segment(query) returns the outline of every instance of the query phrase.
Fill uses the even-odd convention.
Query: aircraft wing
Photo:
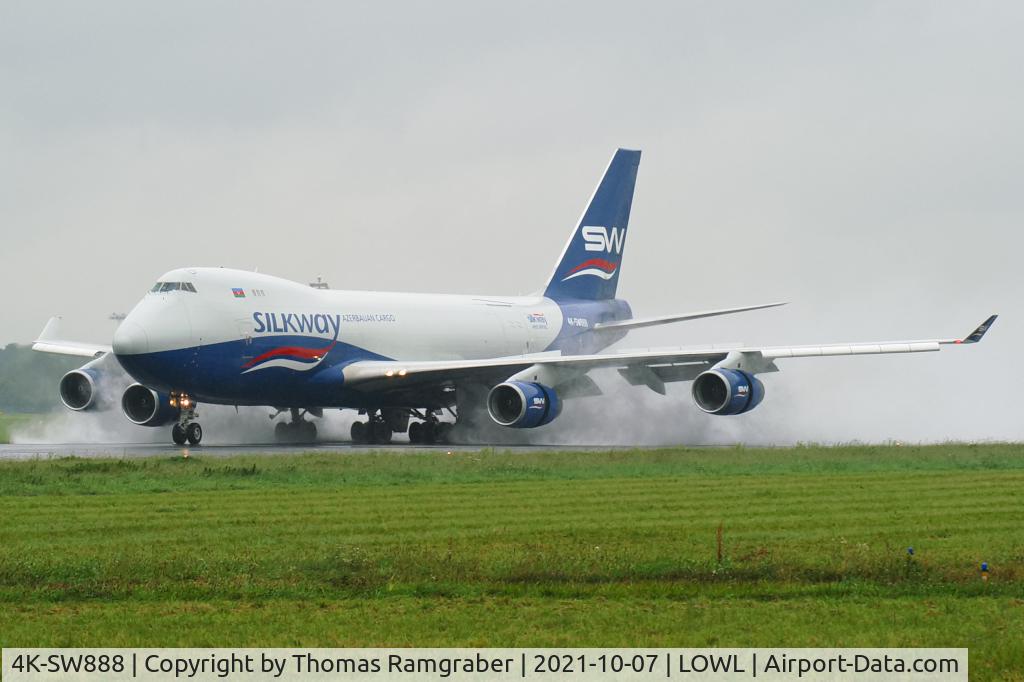
[[[343,368],[345,386],[368,391],[406,391],[429,385],[456,384],[464,380],[494,385],[518,374],[542,373],[569,381],[596,368],[615,368],[634,385],[644,384],[663,394],[665,382],[692,380],[703,371],[714,366],[742,369],[753,374],[778,371],[774,361],[787,358],[927,352],[938,351],[944,345],[977,343],[996,319],[993,314],[967,337],[959,338],[781,347],[720,347],[638,350],[582,355],[565,355],[551,353],[473,360],[431,361],[359,361]],[[529,381],[529,376],[516,377]],[[559,382],[551,382],[556,389]]]
[[[33,342],[32,349],[41,352],[96,358],[111,352],[111,346],[107,345],[93,344],[70,341],[60,339],[60,325],[62,317],[56,316],[49,320],[37,340]]]

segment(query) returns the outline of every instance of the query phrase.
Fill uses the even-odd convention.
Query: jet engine
[[[765,391],[763,383],[752,375],[740,370],[720,368],[706,371],[697,376],[692,385],[692,396],[698,407],[708,413],[718,415],[736,415],[750,411],[763,400]]]
[[[99,395],[99,381],[100,375],[98,371],[87,366],[69,372],[62,377],[59,383],[59,391],[60,399],[67,408],[76,411],[82,411],[91,409],[97,406]]]
[[[168,395],[154,391],[141,384],[136,383],[131,385],[124,391],[121,401],[122,409],[126,417],[132,422],[141,426],[157,427],[173,423],[178,417],[178,409],[171,406],[170,399]]]
[[[498,425],[515,428],[532,428],[551,423],[561,413],[561,402],[554,389],[539,383],[516,381],[509,381],[493,387],[488,396],[487,405],[490,416]]]

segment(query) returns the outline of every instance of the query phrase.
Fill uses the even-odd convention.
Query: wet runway
[[[488,448],[504,452],[558,451],[615,449],[609,446],[599,445],[584,446],[548,445],[414,445],[404,442],[398,442],[386,445],[357,445],[350,442],[319,442],[314,444],[296,445],[271,443],[265,444],[202,445],[197,447],[186,447],[149,443],[125,444],[66,443],[56,444],[20,444],[0,445],[0,460],[17,460],[77,457],[97,458],[104,457],[163,457],[180,455],[199,456],[229,456],[243,454],[270,455],[282,455],[308,453],[335,453],[341,455],[383,451],[410,454],[437,452],[473,452]]]

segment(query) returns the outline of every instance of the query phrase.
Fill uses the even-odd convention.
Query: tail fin
[[[556,300],[565,299],[601,300],[615,297],[633,195],[641,152],[636,150],[617,149],[589,203],[570,237],[545,291],[545,296]]]

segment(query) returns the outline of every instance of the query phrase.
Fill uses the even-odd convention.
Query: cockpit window
[[[191,282],[157,282],[150,291],[152,293],[163,293],[173,291],[185,291],[193,293],[197,293],[197,291]]]

